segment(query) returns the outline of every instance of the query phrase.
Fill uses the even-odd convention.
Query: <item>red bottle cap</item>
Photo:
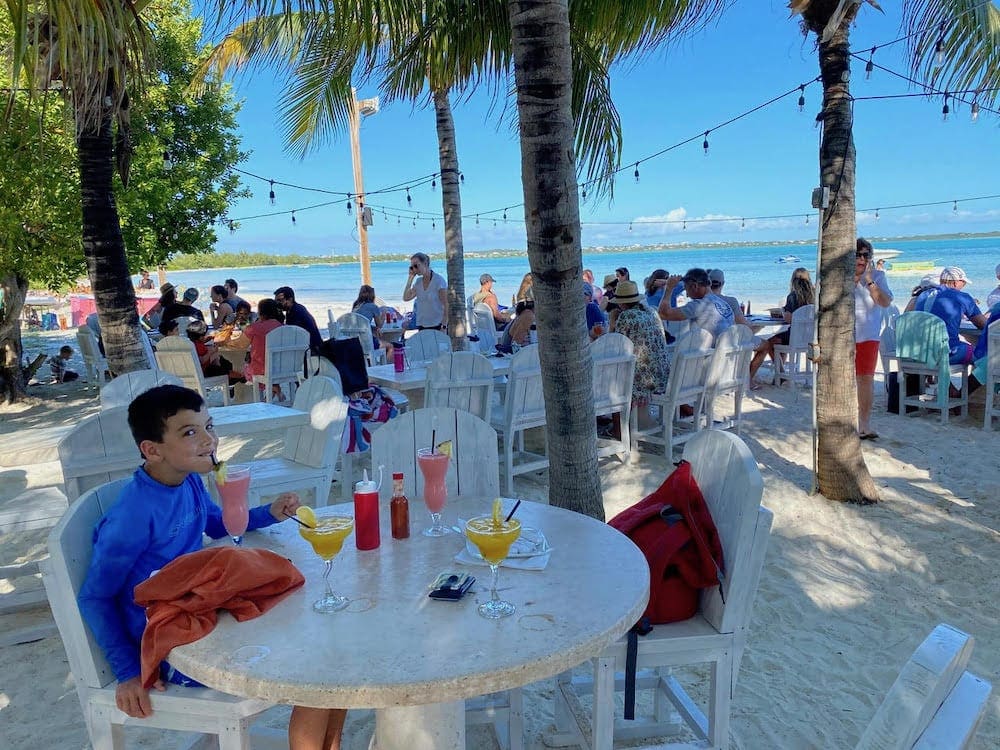
[[[403,479],[404,475],[402,472],[394,472],[392,476],[393,480],[399,479]]]

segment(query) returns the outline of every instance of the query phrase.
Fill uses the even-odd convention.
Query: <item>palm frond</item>
[[[577,39],[573,44],[573,113],[576,126],[575,143],[578,165],[578,173],[588,185],[588,192],[597,197],[613,197],[615,170],[619,168],[622,148],[622,132],[620,119],[612,98],[608,71],[599,51]]]

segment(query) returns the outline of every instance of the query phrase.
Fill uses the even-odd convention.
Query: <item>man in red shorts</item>
[[[870,422],[873,401],[874,375],[878,355],[880,334],[882,325],[882,309],[888,307],[893,300],[893,296],[888,286],[885,273],[874,266],[872,244],[860,236],[856,243],[856,258],[854,279],[856,362],[856,377],[858,397],[858,433],[862,440],[874,439],[879,436],[871,428]]]

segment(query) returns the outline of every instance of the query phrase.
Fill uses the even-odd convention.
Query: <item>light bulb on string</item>
[[[401,221],[400,217],[397,216],[397,224],[398,226],[401,225]]]
[[[352,198],[350,194],[348,194],[347,200],[345,206],[346,204],[346,210],[349,216],[352,212],[352,208],[351,203]]]
[[[459,172],[460,183],[463,185],[464,185],[465,180],[464,173]]]
[[[494,229],[496,226],[497,228],[497,221],[494,217],[493,222]]]
[[[741,223],[740,230],[741,231],[745,230],[745,219],[741,219]]]
[[[801,84],[799,87],[800,93],[798,100],[798,111],[803,113],[805,105],[805,95],[804,97],[805,84]]]
[[[235,234],[235,225],[233,220],[229,220],[228,225],[229,230],[231,234]]]
[[[704,136],[703,144],[702,144],[704,156],[708,156],[709,151],[709,147],[708,136],[711,131],[705,131]]]
[[[291,223],[295,226],[297,222],[296,219],[295,212],[296,211],[292,210],[291,215]]]
[[[805,217],[805,224],[807,224],[807,226],[810,222],[810,218],[808,214],[806,214]]]
[[[582,190],[582,197],[585,201],[587,197],[587,191],[585,185]]]
[[[629,233],[633,231],[633,223],[631,222],[629,222],[628,229]]]
[[[476,216],[475,222],[478,227],[480,224],[480,218],[478,214]]]
[[[953,213],[956,214],[958,213],[957,202],[958,201],[954,201],[953,204]]]
[[[408,205],[408,206],[412,206],[412,198],[410,194],[410,189],[408,186],[406,189],[406,198]]]
[[[686,220],[685,220],[682,225],[682,230],[686,230]]]
[[[502,217],[505,224],[507,221],[507,213],[505,208]]]
[[[162,157],[163,161],[163,166],[164,170],[168,170],[172,169],[173,165],[170,152],[164,149]]]
[[[880,212],[879,208],[876,208],[874,218],[876,222],[879,220],[880,216]]]
[[[412,221],[412,225],[415,229],[416,225],[416,219],[413,219]]]
[[[944,95],[944,101],[942,109],[942,121],[947,121],[950,111],[950,107],[948,103],[949,95],[947,92]]]
[[[276,198],[274,190],[274,180],[269,180],[270,189],[269,194],[269,198],[271,205],[275,205],[275,198]]]
[[[977,122],[979,115],[980,108],[977,101],[973,101],[970,110],[970,116],[972,122]]]
[[[433,218],[432,221],[432,230],[436,229],[436,222]]]
[[[824,116],[822,111],[817,113],[814,122],[814,129],[818,129],[824,120]]]
[[[436,191],[436,175],[437,177],[436,173],[432,179],[432,181],[431,185],[432,191]]]
[[[873,56],[877,48],[873,46],[871,49],[869,59],[866,64],[865,69],[865,79],[870,80],[874,69]]]
[[[944,51],[945,41],[944,37],[945,31],[945,24],[943,21],[939,27],[939,37],[936,43],[935,48],[936,60],[938,67],[944,64]]]
[[[639,168],[638,170],[639,165],[639,161],[635,163],[634,174],[634,178],[636,183],[639,183],[640,179]]]

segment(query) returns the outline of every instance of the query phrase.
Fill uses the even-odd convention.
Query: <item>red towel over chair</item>
[[[134,589],[135,603],[146,608],[147,624],[141,640],[141,679],[146,688],[150,688],[159,676],[159,666],[173,647],[194,642],[215,629],[219,609],[228,610],[237,621],[245,621],[263,614],[291,592],[304,584],[304,576],[290,561],[268,550],[230,547],[205,549],[180,556]]]

